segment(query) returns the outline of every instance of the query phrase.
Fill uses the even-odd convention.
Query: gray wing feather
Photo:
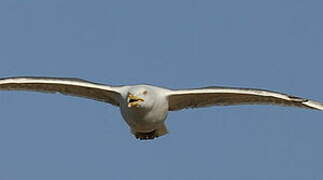
[[[277,92],[260,89],[239,88],[217,87],[206,87],[204,88],[189,89],[177,90],[173,90],[168,94],[169,106],[169,110],[172,111],[179,110],[187,108],[191,108],[206,107],[215,105],[219,106],[236,105],[241,105],[264,104],[268,104],[286,106],[291,106],[321,110],[323,110],[323,104],[319,102],[314,101]]]
[[[40,77],[12,77],[0,79],[0,90],[10,90],[33,91],[51,93],[60,93],[66,95],[82,97],[109,103],[116,106],[119,106],[120,94],[119,89],[122,87],[111,86],[100,84],[94,83],[80,79],[72,78],[62,78]]]

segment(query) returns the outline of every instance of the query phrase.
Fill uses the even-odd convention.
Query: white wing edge
[[[289,100],[289,96],[284,94],[273,92],[265,90],[256,89],[230,88],[207,87],[205,88],[190,89],[176,90],[170,91],[168,95],[170,96],[172,95],[176,95],[195,94],[209,94],[220,93],[218,94],[224,93],[243,94],[250,95],[269,96],[270,96],[282,99]]]
[[[8,78],[4,78],[0,79],[0,85],[3,84],[18,84],[31,83],[50,84],[54,84],[71,85],[85,87],[93,88],[110,91],[113,92],[120,93],[119,90],[120,88],[116,86],[111,86],[100,84],[95,83],[80,79],[69,78],[65,78],[37,77],[10,77]]]

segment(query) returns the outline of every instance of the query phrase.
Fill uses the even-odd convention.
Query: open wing
[[[206,88],[191,89],[175,90],[171,90],[168,95],[169,105],[169,110],[171,111],[180,110],[186,108],[194,108],[211,106],[216,105],[221,106],[232,105],[255,104],[267,104],[287,106],[294,106],[304,108],[308,108],[312,109],[323,110],[323,104],[319,102],[314,101],[293,96],[272,91],[257,89],[238,88],[216,87],[204,87]]]
[[[119,106],[119,101],[121,96],[120,93],[121,87],[116,87],[93,83],[88,81],[80,80],[82,79],[64,78],[37,77],[13,77],[9,78],[0,79],[0,90],[13,90],[34,91],[50,93],[60,93],[66,95],[76,96],[81,97],[92,99],[109,103],[116,106]]]

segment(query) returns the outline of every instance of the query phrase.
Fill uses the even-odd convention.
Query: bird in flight
[[[67,95],[82,97],[104,102],[109,103],[120,108],[121,114],[128,125],[132,134],[138,139],[144,140],[151,139],[164,135],[168,133],[165,123],[166,118],[169,111],[176,111],[188,108],[195,108],[213,106],[219,106],[253,104],[265,104],[300,107],[319,110],[323,110],[323,104],[315,101],[267,90],[244,88],[218,87],[217,86],[200,88],[186,89],[171,89],[148,85],[136,85],[114,86],[100,84],[74,78],[29,77],[12,77],[0,79],[0,90],[13,90],[34,91],[50,93],[59,93]]]

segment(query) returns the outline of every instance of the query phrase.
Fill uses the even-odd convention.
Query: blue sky
[[[162,1],[142,0],[107,1],[97,0],[92,1],[2,0],[0,4],[0,77],[29,75],[42,76],[77,77],[92,81],[114,85],[146,83],[173,88],[187,88],[214,85],[263,88],[323,101],[322,69],[323,65],[323,21],[322,0],[275,0],[267,1],[245,0],[201,0],[166,0]],[[292,108],[269,106],[251,106],[217,107],[170,112],[167,122],[171,134],[152,141],[137,141],[130,133],[116,107],[91,100],[52,94],[45,94],[26,92],[0,92],[0,180],[31,179],[35,180],[78,179],[154,179],[158,180],[199,179],[294,180],[323,179],[323,130],[323,112]]]

